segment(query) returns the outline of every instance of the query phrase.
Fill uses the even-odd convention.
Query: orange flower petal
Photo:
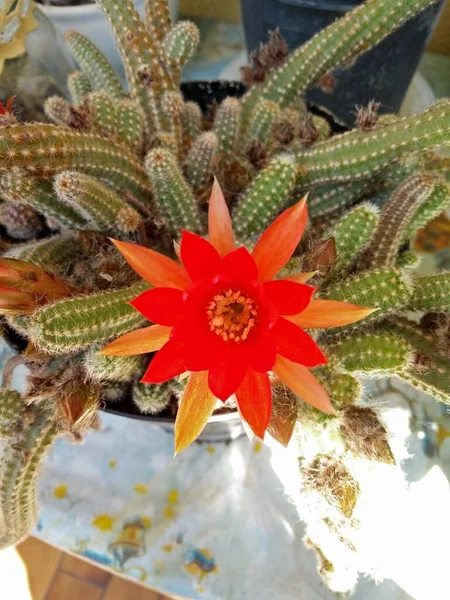
[[[306,368],[283,357],[278,356],[275,366],[273,370],[280,380],[284,383],[297,395],[310,405],[328,414],[336,414],[332,405],[328,394],[311,372]]]
[[[284,317],[303,329],[312,328],[326,328],[342,326],[354,323],[366,317],[378,309],[368,308],[363,307],[349,303],[329,300],[313,299],[304,311],[296,315]]]
[[[312,272],[299,273],[284,277],[281,280],[292,281],[296,283],[305,283],[309,281],[311,279],[317,274],[317,270]]]
[[[156,287],[161,286],[185,289],[190,283],[190,279],[183,267],[168,257],[157,252],[139,245],[127,242],[123,242],[110,238],[116,247],[122,254],[132,268],[147,282]]]
[[[234,239],[230,214],[223,194],[217,179],[215,178],[213,187],[209,202],[209,212],[208,216],[209,234],[209,240],[219,253],[222,258],[234,249]]]
[[[214,410],[217,400],[208,387],[208,371],[195,372],[190,376],[178,409],[175,425],[175,455],[194,442],[203,430],[207,422]]]
[[[250,368],[236,391],[236,396],[240,413],[257,437],[263,439],[270,420],[272,403],[272,398],[270,382],[267,373],[259,373]]]
[[[307,195],[302,200],[292,207],[286,210],[279,216],[275,220],[265,231],[259,239],[252,253],[254,259],[258,266],[259,274],[258,278],[262,281],[266,281],[272,279],[287,263],[300,241],[307,223],[308,214],[306,204]]]
[[[133,331],[122,336],[112,342],[100,350],[99,353],[106,356],[126,356],[142,354],[157,351],[169,340],[172,327],[156,325],[151,326]]]

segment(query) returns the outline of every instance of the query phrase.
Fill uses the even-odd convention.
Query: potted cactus
[[[107,20],[102,12],[93,0],[37,0],[42,6],[42,10],[62,34],[73,29],[86,36],[95,40],[98,47],[122,78],[124,74],[122,63],[114,42],[114,38],[108,26]],[[171,18],[177,20],[179,0],[170,0],[170,3],[162,2],[158,5],[163,12],[169,7]],[[146,3],[142,0],[135,0],[134,6],[141,16],[144,16],[146,8],[145,4],[150,5],[155,12],[155,3]]]
[[[416,232],[444,209],[450,200],[444,162],[433,150],[450,144],[450,101],[443,100],[414,117],[378,116],[375,102],[359,111],[355,130],[332,136],[328,120],[310,113],[300,95],[331,69],[382,40],[395,26],[434,3],[430,0],[370,0],[287,57],[270,46],[261,49],[261,60],[253,65],[255,82],[242,98],[223,98],[203,114],[198,104],[182,97],[179,85],[182,68],[198,44],[198,31],[191,23],[148,18],[145,26],[129,0],[98,0],[113,28],[128,78],[129,94],[124,91],[112,68],[92,43],[74,31],[65,37],[81,69],[69,77],[72,105],[57,96],[46,101],[46,113],[56,124],[17,123],[10,105],[0,109],[0,221],[5,231],[0,269],[0,309],[6,327],[24,337],[26,349],[19,357],[30,369],[27,391],[21,395],[5,386],[0,395],[0,428],[5,441],[0,489],[1,545],[13,544],[30,530],[37,513],[34,488],[40,462],[56,436],[65,433],[79,440],[88,427],[98,427],[97,412],[105,403],[128,397],[144,412],[157,413],[170,405],[176,411],[175,446],[179,452],[198,437],[217,405],[237,408],[249,428],[261,438],[267,432],[296,452],[299,462],[300,517],[308,510],[308,541],[320,557],[320,571],[331,585],[342,590],[362,566],[353,558],[357,553],[358,505],[366,501],[360,471],[371,473],[380,464],[385,473],[398,470],[379,407],[365,402],[361,378],[395,376],[447,403],[450,397],[447,349],[450,273],[419,277],[414,270],[419,257],[408,245]],[[340,564],[348,559],[346,585],[333,580]],[[215,86],[202,85],[206,96]]]

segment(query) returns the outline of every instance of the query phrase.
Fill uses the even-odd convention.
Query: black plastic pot
[[[205,114],[214,104],[220,104],[225,98],[230,97],[239,98],[244,95],[246,88],[242,83],[237,81],[212,80],[210,81],[195,81],[183,82],[181,85],[181,91],[185,101],[193,101],[198,103]]]
[[[355,64],[349,69],[335,71],[336,85],[333,93],[329,94],[316,87],[307,94],[307,98],[312,102],[326,107],[347,124],[353,125],[356,105],[366,105],[372,98],[381,103],[380,112],[397,112],[399,109],[445,0],[439,0],[438,2],[407,22],[370,51],[359,57]],[[248,50],[250,52],[258,48],[261,42],[267,41],[269,31],[279,28],[282,35],[291,50],[303,44],[315,34],[358,5],[363,4],[363,0],[241,0],[242,11]]]

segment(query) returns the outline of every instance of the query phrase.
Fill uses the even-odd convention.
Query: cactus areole
[[[268,372],[273,371],[279,379],[311,405],[327,413],[334,413],[328,394],[307,369],[328,363],[326,358],[314,340],[303,330],[301,326],[328,327],[353,323],[370,314],[373,310],[346,303],[312,299],[315,288],[304,283],[311,274],[303,273],[280,279],[273,279],[289,260],[300,241],[307,222],[306,198],[284,212],[262,233],[251,254],[245,247],[235,247],[230,215],[219,185],[216,180],[209,204],[209,241],[193,233],[183,231],[180,248],[181,265],[165,256],[137,245],[118,241],[113,241],[130,265],[142,278],[155,287],[142,293],[131,302],[135,309],[155,325],[125,335],[103,349],[103,353],[112,356],[123,356],[158,350],[141,382],[151,384],[160,384],[187,372],[196,385],[188,386],[181,401],[177,417],[185,426],[175,428],[177,452],[196,438],[191,432],[199,433],[213,412],[216,398],[225,401],[235,393],[240,413],[258,437],[263,438],[271,416],[272,395]],[[205,402],[205,389],[210,401]]]

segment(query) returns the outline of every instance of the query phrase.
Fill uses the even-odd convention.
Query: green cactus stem
[[[11,202],[16,203],[22,203],[43,214],[53,219],[64,228],[73,229],[82,228],[86,225],[86,221],[79,212],[61,202],[54,194],[51,183],[46,181],[38,181],[29,176],[25,170],[18,167],[13,167],[8,171],[0,173],[0,193]]]
[[[295,152],[294,157],[299,168],[297,184],[302,186],[333,182],[340,183],[350,182],[371,177],[409,153],[421,151],[450,144],[450,101],[440,100],[423,113],[398,119],[394,122],[382,128],[369,131],[354,130],[334,137],[318,144],[311,149]]]
[[[363,391],[362,384],[354,377],[346,373],[341,373],[329,367],[322,367],[316,374],[318,378],[329,394],[330,398],[335,409],[339,409],[347,405],[354,404],[361,398]]]
[[[71,298],[67,300],[43,307],[33,315],[30,325],[30,331],[33,341],[45,352],[57,354],[77,352],[97,342],[105,342],[141,326],[145,323],[145,319],[128,303],[149,287],[141,283],[127,288]]]
[[[19,394],[3,389],[0,393],[0,401],[2,408],[0,415],[0,430],[8,432],[8,442],[4,447],[2,455],[2,468],[0,480],[0,548],[4,548],[12,544],[16,544],[29,533],[37,518],[36,491],[36,480],[43,458],[50,447],[56,435],[56,429],[51,418],[51,410],[37,405],[27,406]]]
[[[179,92],[169,91],[163,95],[163,111],[169,122],[170,123],[169,128],[176,142],[178,157],[181,161],[183,157],[183,138],[181,118],[181,114],[184,102],[182,96]]]
[[[145,162],[154,193],[155,201],[158,209],[177,234],[180,228],[185,228],[191,231],[200,231],[200,219],[195,199],[178,166],[174,154],[163,149],[154,149],[148,155]]]
[[[119,189],[127,190],[144,204],[149,202],[151,191],[145,170],[134,153],[126,145],[96,134],[83,133],[57,126],[39,123],[23,124],[0,129],[0,173],[9,170],[13,163],[15,167],[26,169],[30,175],[49,179],[60,170],[73,168],[85,173],[107,179]]]
[[[273,135],[276,141],[276,143],[283,147],[290,145],[299,136],[304,117],[300,113],[300,112],[292,108],[287,108],[281,111],[273,126]]]
[[[145,0],[145,22],[147,31],[153,36],[161,42],[162,42],[172,26],[172,21],[169,9],[169,6],[166,0]]]
[[[92,114],[93,122],[96,127],[106,135],[110,136],[115,134],[117,126],[117,114],[114,101],[108,94],[102,91],[90,93],[88,100]]]
[[[62,125],[66,125],[70,126],[72,121],[72,110],[71,106],[65,99],[58,96],[50,96],[45,102],[44,106],[44,110],[46,114],[54,123]]]
[[[394,265],[400,248],[403,242],[404,233],[411,216],[427,201],[433,190],[434,186],[433,177],[426,173],[414,175],[405,180],[397,189],[384,207],[377,226],[373,228],[369,243],[354,261],[358,269],[362,270],[372,268],[390,267]]]
[[[418,231],[424,227],[430,221],[441,214],[450,204],[450,187],[443,179],[438,179],[435,183],[431,192],[427,199],[417,210],[412,217],[404,233],[403,238],[404,241],[408,240],[414,237]]]
[[[181,115],[181,119],[183,134],[183,149],[185,153],[188,152],[191,147],[193,142],[200,134],[202,130],[202,115],[201,110],[198,104],[194,102],[185,102],[182,109]]]
[[[165,383],[158,385],[144,384],[138,383],[133,386],[132,393],[132,397],[133,401],[142,413],[147,414],[158,414],[168,406],[173,396],[173,391],[171,386],[169,383]]]
[[[75,71],[69,74],[68,81],[68,86],[71,97],[74,105],[78,105],[82,103],[92,91],[92,87],[89,79],[87,75],[80,71]]]
[[[180,21],[172,28],[168,32],[164,39],[164,51],[165,59],[172,72],[175,84],[178,85],[180,80],[182,68],[194,55],[200,43],[200,35],[197,26],[193,23],[186,21]]]
[[[142,355],[121,357],[114,357],[105,356],[99,353],[101,346],[97,345],[93,345],[86,353],[83,358],[83,366],[88,376],[95,382],[111,381],[124,382],[133,380],[142,369],[144,365],[145,359]]]
[[[58,197],[84,216],[86,220],[94,225],[96,229],[107,233],[116,231],[126,235],[135,231],[143,221],[134,208],[130,206],[115,192],[99,181],[94,178],[75,171],[62,171],[55,177],[54,186]]]
[[[418,267],[423,257],[418,252],[412,251],[406,251],[401,253],[400,253],[397,259],[395,265],[399,268],[414,270]]]
[[[64,275],[77,257],[80,257],[83,251],[81,246],[75,236],[69,235],[57,235],[50,238],[46,238],[38,241],[14,246],[6,252],[3,256],[30,262],[55,275]]]
[[[228,97],[221,104],[216,114],[214,130],[218,141],[218,151],[221,153],[230,153],[235,151],[238,143],[240,131],[240,119],[241,107],[239,101],[233,97]]]
[[[292,53],[286,62],[269,77],[264,89],[263,98],[273,101],[283,106],[289,105],[294,99],[316,83],[331,70],[355,58],[367,49],[376,45],[404,22],[420,11],[434,3],[434,0],[409,0],[402,2],[395,0],[368,0],[317,34],[305,44]]]
[[[446,369],[448,366],[448,358],[445,351],[441,350],[441,344],[437,336],[425,331],[420,325],[403,317],[397,316],[391,316],[384,322],[380,324],[381,328],[394,333],[409,343],[413,348],[418,356],[425,356],[435,364],[436,368]]]
[[[378,220],[378,210],[374,207],[368,204],[362,204],[354,209],[343,217],[339,221],[336,225],[325,237],[333,237],[335,241],[337,260],[336,267],[338,270],[347,267],[361,249],[365,247],[377,226]]]
[[[160,60],[157,44],[158,40],[154,38],[145,30],[145,26],[136,10],[132,0],[97,0],[100,6],[111,24],[124,65],[132,99],[138,103],[145,118],[149,130],[161,130],[161,116],[159,102],[161,93],[171,86],[170,76]]]
[[[14,435],[18,419],[25,409],[25,403],[22,399],[20,394],[16,391],[3,388],[0,389],[0,438],[4,439]]]
[[[399,377],[416,389],[428,394],[438,401],[442,402],[448,405],[450,404],[450,374],[447,361],[447,368],[429,368],[425,371],[411,368],[398,374]]]
[[[272,135],[273,129],[277,119],[280,115],[280,109],[277,104],[269,100],[262,100],[255,110],[255,114],[246,136],[246,142],[245,151],[247,152],[256,144],[263,148],[268,147],[273,140]]]
[[[65,34],[65,40],[73,55],[79,64],[84,74],[88,79],[90,85],[93,89],[105,92],[115,101],[120,101],[126,97],[121,83],[113,68],[99,49],[90,41],[84,36],[76,31],[70,30]],[[81,100],[85,98],[87,94],[87,87],[85,81],[80,84],[78,83],[72,84],[77,86],[75,94],[78,98],[78,102],[73,98],[77,105],[80,101],[80,91],[82,95]]]
[[[212,132],[204,132],[196,139],[192,146],[186,161],[185,169],[187,178],[194,189],[198,189],[207,184],[212,179],[214,160],[217,154],[218,142],[216,134]]]
[[[331,366],[335,366],[341,371],[353,373],[360,373],[366,376],[385,376],[405,370],[412,363],[413,357],[412,348],[408,342],[391,333],[369,332],[353,332],[352,334],[325,346],[325,353]]]
[[[121,102],[117,107],[117,114],[116,133],[118,137],[129,145],[139,154],[141,153],[144,141],[144,134],[145,130],[141,114],[137,105],[132,101],[127,99]]]
[[[331,284],[322,291],[321,296],[328,299],[343,301],[368,307],[379,308],[368,318],[376,318],[388,312],[400,309],[409,301],[412,293],[412,285],[406,276],[400,270],[393,269],[381,269],[362,273],[345,280]]]
[[[409,310],[417,310],[427,312],[433,311],[434,312],[446,311],[450,310],[450,272],[443,273],[422,277],[418,277],[415,281],[414,291],[408,304]]]
[[[178,157],[179,153],[177,141],[172,133],[164,132],[160,132],[155,140],[154,148],[160,148],[166,150],[172,154],[176,157]]]
[[[295,187],[296,167],[290,154],[282,154],[272,160],[266,169],[261,171],[246,191],[238,204],[234,213],[235,230],[237,235],[243,238],[249,238],[261,232],[284,206],[288,204]]]
[[[335,212],[352,206],[362,199],[371,188],[371,182],[363,180],[345,184],[327,184],[319,185],[313,188],[308,199],[308,208],[311,219],[318,219]]]

